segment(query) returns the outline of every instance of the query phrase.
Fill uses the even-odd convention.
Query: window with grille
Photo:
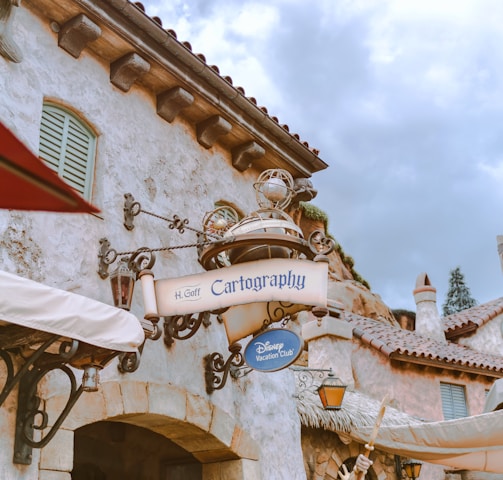
[[[464,386],[440,382],[440,388],[444,418],[445,420],[449,420],[468,416],[465,391]]]
[[[40,134],[39,156],[51,168],[87,200],[91,200],[92,186],[94,171],[96,136],[86,124],[72,113],[61,107],[51,104],[44,104],[41,123]]]

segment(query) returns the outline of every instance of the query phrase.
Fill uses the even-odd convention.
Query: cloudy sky
[[[330,214],[329,230],[355,262],[355,268],[390,307],[416,310],[412,295],[417,275],[426,271],[437,290],[439,311],[446,297],[450,270],[459,265],[474,298],[481,303],[503,296],[503,277],[497,252],[496,235],[503,234],[503,26],[503,1],[493,0],[143,0],[148,15],[161,17],[164,27],[175,30],[180,41],[189,41],[195,53],[203,53],[208,63],[218,66],[222,75],[228,75],[251,96],[316,149],[330,168],[312,179],[319,193],[313,203]]]

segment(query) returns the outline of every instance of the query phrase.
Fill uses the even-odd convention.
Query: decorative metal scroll
[[[53,353],[55,343],[61,340],[60,336],[14,326],[4,328],[0,349],[0,356],[6,367],[6,379],[0,394],[0,407],[15,387],[19,385],[13,463],[30,465],[32,458],[32,449],[45,447],[54,436],[72,409],[84,390],[84,385],[78,386],[74,371],[69,365],[79,368],[91,365],[100,369],[110,362],[119,352],[100,348],[74,340],[62,341],[59,345],[57,353]],[[70,386],[66,404],[54,421],[50,422],[45,403],[38,394],[39,386],[48,373],[60,370],[67,379]],[[27,345],[40,345],[15,372],[14,356]],[[41,437],[36,439],[35,431],[41,431]]]
[[[188,226],[190,220],[186,219],[183,219],[177,215],[173,215],[173,218],[169,218],[152,212],[147,211],[142,208],[140,203],[136,201],[131,193],[124,194],[125,199],[124,208],[124,225],[127,230],[134,230],[134,217],[142,213],[149,215],[168,222],[168,228],[176,230],[183,234],[186,228],[187,229],[198,232],[200,232]]]
[[[85,353],[91,347],[76,340],[60,343],[58,355],[46,353],[45,345],[50,346],[58,337],[53,337],[35,353],[43,352],[34,363],[30,360],[31,366],[21,378],[19,384],[18,404],[16,420],[16,426],[13,463],[30,464],[32,456],[32,448],[42,448],[47,445],[54,436],[84,391],[84,385],[77,386],[77,382],[74,372],[67,364],[72,361],[79,362],[79,356],[88,355],[80,352],[81,348]],[[47,430],[49,423],[49,418],[42,400],[37,393],[40,384],[47,374],[57,370],[63,372],[66,376],[70,387],[67,402],[57,418],[47,432],[39,440],[35,440],[35,430],[42,431]],[[93,359],[93,364],[101,369],[113,359],[119,352],[102,350],[98,358]]]
[[[139,368],[140,364],[141,355],[145,342],[140,346],[140,347],[138,352],[127,352],[119,354],[118,363],[118,370],[122,373],[133,373]]]
[[[197,314],[189,314],[165,317],[164,318],[164,343],[168,348],[172,346],[175,340],[185,340],[191,338],[199,329],[201,325],[207,328],[211,323],[210,316],[211,318],[211,312],[201,312]]]
[[[118,257],[120,257],[127,262],[129,269],[137,275],[142,269],[150,269],[154,266],[156,259],[154,251],[163,250],[161,249],[150,249],[146,247],[142,247],[134,251],[128,252],[118,252],[112,248],[108,238],[102,238],[100,241],[100,249],[98,254],[99,264],[98,273],[103,280],[109,276],[108,267],[116,261]]]
[[[326,376],[326,374],[332,372],[332,369],[321,369],[298,366],[289,366],[289,369],[295,372],[297,386],[297,390],[294,397],[301,400],[305,398],[306,392],[315,393],[323,380]]]
[[[310,260],[314,259],[318,256],[327,255],[333,251],[335,247],[335,243],[333,239],[326,237],[322,231],[317,230],[311,233],[307,241],[301,238],[285,234],[264,232],[256,233],[249,233],[231,236],[221,239],[222,241],[208,242],[206,247],[200,249],[199,257],[199,261],[205,270],[210,270],[227,266],[219,260],[220,256],[232,250],[263,245],[278,247],[284,247],[296,253],[297,256],[302,256]]]
[[[327,255],[333,251],[335,247],[335,242],[331,237],[326,237],[324,233],[319,230],[314,230],[308,238],[308,243],[310,248],[312,252],[318,255]]]
[[[225,361],[222,354],[218,352],[211,353],[205,357],[205,370],[206,390],[209,395],[216,390],[222,389],[225,385],[231,369],[237,369],[244,364],[244,358],[241,352],[242,346],[238,343],[234,343],[229,346],[230,355]]]

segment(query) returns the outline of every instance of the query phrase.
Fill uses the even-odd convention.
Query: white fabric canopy
[[[144,340],[144,332],[137,318],[128,312],[83,296],[44,285],[0,270],[0,325],[6,322],[74,339],[100,347],[116,351],[134,352]]]
[[[503,409],[493,412],[454,420],[413,425],[380,428],[375,443],[376,448],[398,455],[454,468],[499,473],[503,473]],[[368,441],[372,428],[368,427],[352,431],[351,436],[355,439],[364,443]]]

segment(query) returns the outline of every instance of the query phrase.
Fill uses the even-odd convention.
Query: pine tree
[[[471,296],[470,290],[465,283],[464,275],[463,275],[459,266],[450,271],[449,286],[445,302],[443,305],[443,315],[446,316],[462,311],[477,305],[477,301]]]

